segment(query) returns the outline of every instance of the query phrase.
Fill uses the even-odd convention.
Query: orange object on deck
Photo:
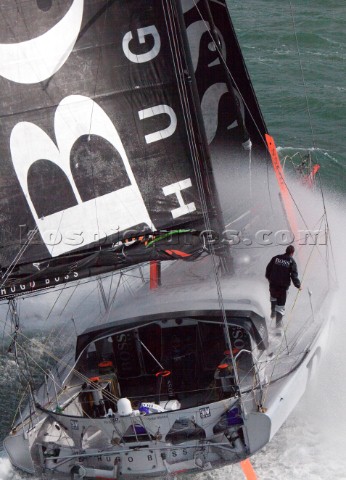
[[[170,255],[184,258],[189,257],[192,255],[185,252],[178,250],[166,250],[164,251]]]
[[[104,362],[100,362],[98,365],[98,367],[103,368],[109,367],[113,367],[113,362],[111,361],[102,361]]]
[[[171,373],[171,371],[167,370],[163,370],[158,372],[154,375],[157,377],[166,377],[170,375]]]
[[[229,364],[225,363],[223,364],[218,365],[218,366],[217,368],[222,370],[223,369],[228,368],[229,366]]]
[[[240,349],[235,347],[233,348],[232,349],[232,354],[235,355],[240,351]],[[226,350],[222,353],[225,355],[230,355],[230,350],[228,350],[230,349]]]
[[[159,261],[155,260],[154,260],[150,262],[150,289],[154,289],[158,288],[161,284],[161,266]]]
[[[240,462],[241,467],[244,473],[247,480],[257,480],[257,476],[249,459],[247,459],[245,460]]]

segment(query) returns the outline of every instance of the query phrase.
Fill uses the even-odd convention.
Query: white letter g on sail
[[[161,42],[159,34],[155,26],[150,26],[148,27],[140,28],[137,30],[139,43],[144,45],[146,42],[145,37],[149,35],[153,37],[154,41],[154,45],[148,52],[140,54],[136,54],[132,52],[129,47],[129,43],[133,40],[133,36],[131,32],[127,32],[124,37],[122,45],[124,53],[129,60],[135,63],[142,63],[150,61],[158,55],[161,46]]]

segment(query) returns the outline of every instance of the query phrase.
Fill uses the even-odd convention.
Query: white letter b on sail
[[[47,231],[54,231],[62,235],[62,242],[52,245],[45,241],[46,246],[52,256],[56,256],[92,243],[97,233],[100,238],[105,238],[109,233],[114,232],[115,225],[120,232],[142,223],[147,224],[151,230],[155,229],[150,218],[119,135],[112,122],[103,109],[90,98],[78,95],[73,95],[62,100],[57,108],[55,115],[54,127],[57,146],[43,130],[33,123],[27,122],[20,122],[12,130],[10,144],[13,164],[20,184],[43,240]],[[76,140],[84,135],[97,135],[107,140],[119,153],[129,180],[129,185],[83,202],[80,195],[72,174],[70,162],[70,154]],[[30,167],[39,159],[46,159],[57,166],[65,175],[73,191],[77,204],[64,210],[39,218],[35,206],[31,200],[28,182],[28,175]],[[63,240],[70,239],[70,232],[81,232],[82,241],[78,245],[74,242]]]

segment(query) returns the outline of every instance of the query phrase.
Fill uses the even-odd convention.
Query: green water
[[[283,148],[281,154],[293,153],[300,149],[311,150],[315,160],[321,164],[321,175],[324,185],[334,190],[346,191],[346,158],[345,154],[346,116],[346,40],[345,35],[346,3],[339,0],[295,0],[283,2],[279,0],[257,0],[249,1],[229,0],[231,14],[260,105],[270,133],[274,136],[277,145]]]

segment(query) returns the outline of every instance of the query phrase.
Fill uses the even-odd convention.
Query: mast
[[[193,95],[194,105],[198,120],[198,129],[197,133],[201,147],[202,159],[202,164],[205,166],[207,174],[204,180],[206,190],[211,192],[210,198],[213,202],[212,218],[209,227],[209,219],[206,218],[206,227],[211,229],[215,228],[221,234],[224,230],[225,224],[221,208],[220,200],[217,191],[211,160],[204,124],[197,84],[191,58],[189,44],[186,32],[186,27],[180,0],[177,0],[176,3],[182,40],[185,50],[189,71],[188,81]],[[231,253],[229,248],[224,248],[222,256],[222,266],[224,273],[230,273],[232,266],[232,260]],[[209,242],[214,242],[214,237],[212,232],[210,232]],[[208,242],[208,233],[205,238]]]

